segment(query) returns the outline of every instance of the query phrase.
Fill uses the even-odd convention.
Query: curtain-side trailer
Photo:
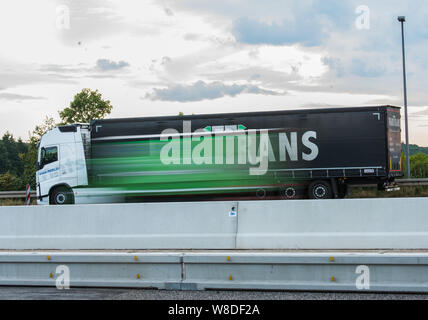
[[[402,176],[401,147],[400,108],[391,106],[366,107],[276,111],[178,116],[94,120],[89,124],[76,124],[57,127],[45,134],[40,141],[36,176],[38,204],[64,204],[79,203],[79,197],[87,197],[107,202],[197,199],[206,198],[222,199],[245,196],[263,198],[273,195],[288,199],[308,198],[317,199],[344,198],[349,184],[377,184],[380,189],[393,187],[395,178]]]

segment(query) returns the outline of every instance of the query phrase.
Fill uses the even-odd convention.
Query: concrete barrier
[[[314,201],[295,201],[239,202],[239,212],[237,242],[237,248],[246,249],[387,249],[428,249],[428,198],[412,198],[400,199],[357,199]]]
[[[230,214],[233,208],[237,207],[237,202],[184,203],[175,203],[108,204],[99,205],[7,207],[0,207],[0,249],[155,249],[235,249],[237,214]]]
[[[339,252],[263,252],[223,253],[188,253],[183,256],[183,262],[185,277],[182,286],[196,290],[216,289],[273,290],[348,291],[361,292],[428,292],[428,254],[420,252],[409,253],[379,252],[355,252],[351,253]]]
[[[30,251],[14,252],[0,251],[0,286],[55,286],[59,289],[71,287],[119,287],[154,288],[172,290],[195,290],[218,289],[341,291],[364,292],[428,292],[428,254],[424,252],[387,252],[383,251],[361,252],[303,252],[233,251],[171,251],[157,252],[145,251],[121,252],[116,250],[99,252],[53,251]]]
[[[0,252],[0,286],[48,286],[65,285],[64,279],[68,278],[70,287],[133,287],[167,289],[181,288],[182,274],[182,258],[180,253],[164,253],[136,252],[132,253],[120,252]]]
[[[0,249],[12,250],[23,249],[214,249],[415,249],[428,249],[428,198],[409,198],[405,199],[359,199],[314,201],[310,200],[290,201],[253,201],[156,203],[56,206],[0,207]]]

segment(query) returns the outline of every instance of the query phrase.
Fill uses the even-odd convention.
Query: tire
[[[265,198],[267,194],[265,189],[258,189],[256,192],[256,197],[259,199],[263,199]]]
[[[295,187],[291,186],[286,186],[282,188],[281,188],[279,192],[281,198],[284,199],[290,199],[288,200],[296,199],[297,193],[297,191]]]
[[[308,189],[308,195],[310,199],[317,199],[321,200],[328,199],[332,199],[333,195],[332,193],[332,189],[330,183],[326,181],[315,181],[310,184],[310,185]]]
[[[74,204],[74,198],[73,191],[69,188],[62,186],[63,187],[58,187],[54,189],[51,193],[50,202],[50,204],[57,205],[63,205]]]

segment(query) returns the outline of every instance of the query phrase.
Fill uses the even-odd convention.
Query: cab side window
[[[55,145],[55,147],[47,147],[42,149],[41,152],[41,163],[44,165],[58,161],[58,149]]]

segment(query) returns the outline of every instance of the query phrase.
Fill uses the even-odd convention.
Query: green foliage
[[[62,124],[83,123],[88,123],[94,119],[102,119],[107,115],[111,113],[112,107],[109,100],[103,100],[101,93],[98,92],[98,90],[92,91],[86,88],[79,93],[75,95],[74,100],[70,103],[70,107],[66,108],[59,112],[62,122]]]
[[[421,147],[417,145],[409,144],[409,148],[410,156],[415,155],[419,153],[427,154],[428,156],[428,147]],[[402,149],[404,153],[406,149],[406,145],[404,144],[402,144]]]
[[[417,154],[410,157],[411,177],[414,178],[428,178],[428,155],[420,153]]]
[[[23,170],[24,166],[22,159],[27,151],[27,147],[25,143],[21,139],[15,140],[13,136],[8,132],[6,132],[0,141],[0,174],[5,174],[3,173],[10,172],[16,175],[21,175]]]
[[[411,178],[428,178],[428,155],[421,153],[420,153],[410,156]],[[405,176],[406,178],[407,176],[407,165],[406,156],[403,152],[402,155],[402,160],[403,172]]]
[[[24,143],[21,139],[15,140],[13,136],[8,132],[5,133],[0,141],[0,191],[9,191],[24,190],[26,185],[30,184],[33,190],[35,190],[36,184],[35,178],[38,153],[37,145],[44,134],[48,131],[56,126],[55,121],[52,117],[45,117],[43,123],[35,127],[31,133],[28,142]],[[61,117],[63,124],[68,124],[80,122],[88,123],[91,119],[101,119],[111,112],[112,108],[109,100],[103,100],[98,90],[83,89],[80,93],[76,94],[73,101],[70,103],[70,107],[66,108],[59,113]]]
[[[51,117],[45,117],[44,122],[40,125],[36,126],[31,135],[29,141],[27,153],[23,156],[24,167],[22,179],[25,185],[30,184],[34,191],[36,185],[36,165],[38,156],[38,152],[37,145],[41,138],[46,132],[55,127],[55,120]]]
[[[15,175],[14,175],[9,172],[7,172],[3,174],[0,174],[0,190],[3,191],[10,191],[23,190],[25,189],[25,185],[23,183],[22,179],[21,179]]]
[[[34,144],[36,145],[40,140],[43,135],[48,131],[52,129],[56,126],[55,121],[52,117],[50,117],[46,116],[42,124],[41,125],[37,125],[33,131],[30,136],[30,143]]]

